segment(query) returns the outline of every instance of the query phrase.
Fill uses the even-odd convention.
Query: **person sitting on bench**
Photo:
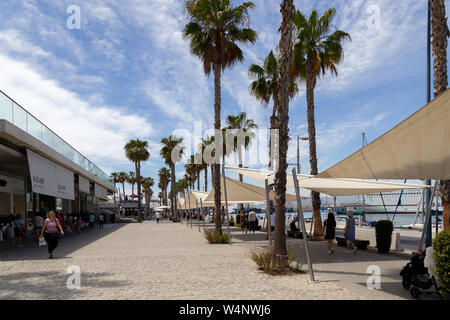
[[[296,232],[300,231],[297,227],[295,221],[296,223],[296,219],[295,219],[291,222],[290,227],[291,231]]]

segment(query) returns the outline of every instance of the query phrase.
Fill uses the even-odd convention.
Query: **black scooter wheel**
[[[403,279],[402,284],[403,288],[406,290],[410,290],[411,284],[409,280],[405,279]]]
[[[418,300],[418,298],[419,300],[422,293],[419,288],[415,287],[412,287],[410,290],[410,292],[413,298]]]

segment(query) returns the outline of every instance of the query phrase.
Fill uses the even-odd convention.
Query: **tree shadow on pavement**
[[[79,234],[72,235],[67,233],[62,237],[55,252],[55,259],[64,259],[72,253],[118,230],[127,224],[115,224],[113,225],[105,225],[105,228],[101,230],[97,229],[83,231]],[[0,261],[19,261],[42,260],[48,260],[47,246],[39,247],[37,243],[33,241],[26,241],[23,248],[13,247],[11,244],[7,243],[0,245]]]
[[[68,278],[71,274],[64,274],[52,272],[22,272],[10,274],[6,276],[0,276],[0,283],[2,284],[0,290],[0,299],[8,300],[11,299],[31,299],[35,300],[48,299],[56,300],[71,299],[77,298],[77,295],[84,294],[90,290],[117,287],[125,287],[129,282],[116,280],[104,280],[105,277],[112,276],[110,273],[96,273],[88,272],[84,273],[81,271],[80,280],[81,278],[81,290],[76,289],[70,290],[67,286]]]

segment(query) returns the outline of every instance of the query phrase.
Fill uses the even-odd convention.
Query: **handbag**
[[[47,244],[47,243],[44,238],[45,237],[40,237],[39,240],[39,247],[46,246]]]

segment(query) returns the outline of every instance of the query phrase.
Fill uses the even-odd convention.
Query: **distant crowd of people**
[[[44,239],[48,246],[49,258],[53,258],[53,252],[58,245],[58,240],[64,235],[64,231],[73,234],[80,234],[84,226],[90,229],[94,229],[98,223],[99,229],[104,229],[105,215],[101,213],[97,217],[92,213],[87,216],[87,222],[85,216],[84,221],[80,215],[76,214],[63,215],[54,211],[49,211],[45,218],[39,213],[35,215],[33,219],[29,221],[30,228],[28,227],[21,214],[12,215],[0,218],[0,243],[9,238],[12,245],[22,249],[23,242],[27,237],[27,231],[34,233],[34,238],[42,244]]]

